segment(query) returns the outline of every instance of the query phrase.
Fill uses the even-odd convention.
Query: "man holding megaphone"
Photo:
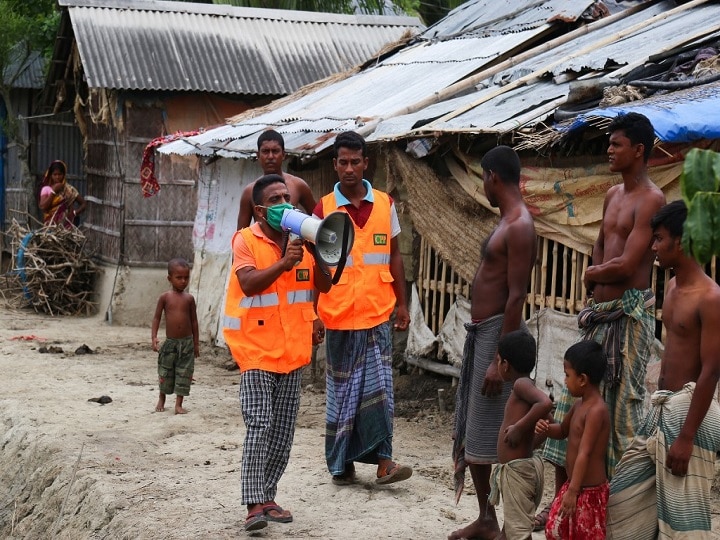
[[[240,404],[246,431],[242,457],[241,498],[248,510],[244,528],[247,532],[264,528],[269,521],[284,523],[292,521],[294,517],[275,502],[277,485],[287,466],[293,438],[300,397],[302,367],[310,363],[313,345],[323,341],[323,328],[314,311],[314,290],[326,292],[331,288],[330,276],[319,269],[300,238],[289,241],[279,225],[283,212],[290,207],[290,193],[281,175],[265,175],[255,182],[253,193],[255,223],[236,232],[232,238],[233,272],[228,286],[223,325],[224,338],[240,370]]]
[[[412,474],[412,468],[394,463],[392,453],[394,402],[392,371],[392,339],[389,319],[396,305],[395,329],[407,330],[410,320],[406,301],[404,269],[397,238],[400,227],[394,204],[389,195],[373,188],[363,177],[368,164],[365,140],[358,133],[346,132],[338,135],[334,143],[335,156],[333,163],[339,179],[332,193],[325,196],[314,210],[315,216],[322,219],[337,213],[349,214],[354,230],[354,241],[340,280],[334,280],[332,289],[319,295],[317,310],[326,328],[327,365],[326,376],[326,462],[334,484],[338,486],[355,482],[355,462],[377,464],[376,483],[387,484],[408,479]]]

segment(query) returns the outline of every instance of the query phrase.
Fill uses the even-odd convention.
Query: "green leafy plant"
[[[34,201],[34,179],[30,172],[29,161],[29,142],[27,129],[24,128],[16,109],[18,101],[13,99],[13,92],[18,92],[14,85],[24,71],[25,67],[39,55],[49,61],[59,24],[60,14],[57,8],[56,0],[0,0],[0,99],[5,105],[5,115],[0,125],[0,129],[14,147],[16,152],[23,188],[28,195],[27,201]],[[32,215],[31,207],[23,209]]]
[[[710,150],[703,150],[695,148],[687,153],[680,179],[681,193],[688,208],[688,215],[685,223],[682,241],[684,249],[694,257],[699,263],[704,264],[710,261],[713,255],[720,255],[720,153]]]

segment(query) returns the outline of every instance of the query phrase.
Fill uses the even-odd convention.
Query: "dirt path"
[[[156,355],[150,349],[149,328],[111,327],[99,318],[53,318],[0,308],[0,369],[5,376],[0,394],[0,537],[23,539],[102,539],[222,539],[248,536],[241,530],[246,511],[239,501],[240,463],[244,429],[238,404],[238,372],[225,370],[228,355],[221,349],[203,347],[192,390],[185,402],[190,414],[153,413],[157,398]],[[306,384],[290,464],[279,486],[278,502],[295,513],[293,524],[273,524],[253,536],[268,539],[295,538],[351,539],[359,538],[440,539],[475,518],[477,511],[475,497],[467,492],[457,507],[453,502],[450,455],[452,418],[450,413],[439,413],[433,395],[450,381],[417,375],[398,377],[399,412],[405,416],[396,419],[395,448],[396,459],[412,466],[416,474],[407,482],[385,487],[374,485],[374,467],[359,465],[360,484],[341,488],[330,484],[323,457],[324,395],[321,384]],[[103,406],[87,399],[108,395],[113,402]],[[75,351],[85,343],[96,354],[75,355]],[[39,353],[41,347],[60,347],[63,352]]]

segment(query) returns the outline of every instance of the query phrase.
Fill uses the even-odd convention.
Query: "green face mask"
[[[289,203],[282,203],[269,207],[261,206],[267,210],[266,220],[269,225],[277,231],[282,232],[281,223],[282,218],[285,210],[290,210],[294,209],[293,205]]]

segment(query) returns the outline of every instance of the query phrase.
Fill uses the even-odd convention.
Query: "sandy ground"
[[[230,357],[222,349],[204,346],[196,367],[195,382],[185,403],[190,412],[186,415],[153,412],[157,398],[156,355],[150,348],[150,328],[111,327],[100,318],[52,318],[25,311],[8,310],[0,305],[0,371],[5,375],[0,393],[0,537],[17,539],[75,539],[90,538],[133,539],[224,539],[250,536],[242,530],[246,510],[240,503],[240,466],[244,429],[238,402],[238,372],[225,369]],[[394,437],[396,459],[415,468],[411,480],[390,486],[374,485],[375,466],[359,465],[360,484],[340,488],[331,483],[323,459],[324,394],[322,381],[313,381],[308,369],[290,464],[279,486],[278,502],[295,514],[293,524],[272,524],[251,536],[265,539],[298,538],[349,539],[373,538],[440,539],[477,516],[477,503],[471,488],[456,507],[453,501],[450,461],[452,414],[438,411],[437,389],[443,387],[450,396],[454,392],[447,379],[418,374],[397,376],[398,410]],[[105,395],[113,399],[106,406],[87,400]],[[714,523],[720,531],[717,491]],[[85,344],[95,354],[75,354]],[[57,347],[63,351],[40,353],[41,347]],[[549,500],[549,485],[543,502]]]

